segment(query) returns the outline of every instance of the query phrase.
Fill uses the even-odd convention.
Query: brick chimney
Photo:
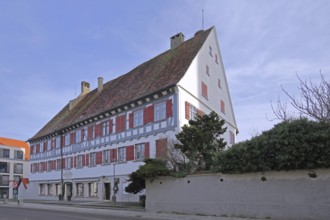
[[[182,32],[178,33],[178,34],[171,37],[170,39],[171,45],[171,49],[174,49],[175,48],[184,42],[184,36]]]

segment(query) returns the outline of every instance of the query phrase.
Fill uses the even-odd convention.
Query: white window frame
[[[44,142],[41,142],[39,145],[39,151],[40,153],[44,152]]]
[[[60,148],[61,146],[61,136],[57,136],[56,139],[56,148]]]
[[[125,162],[126,160],[126,147],[122,147],[118,148],[118,162]]]
[[[102,135],[104,136],[109,135],[109,121],[105,121],[107,122],[103,122],[102,125]]]
[[[154,120],[156,121],[160,121],[166,119],[166,105],[165,101],[163,102],[162,102],[155,104],[154,109]]]
[[[142,110],[138,110],[133,113],[134,115],[134,127],[138,127],[143,125],[143,110],[141,109]]]
[[[68,134],[65,134],[65,146],[69,146],[70,144],[70,133],[66,133]]]
[[[76,138],[75,143],[80,143],[81,142],[81,138],[82,132],[81,130],[77,130],[76,133]]]
[[[141,144],[136,144],[135,147],[135,160],[144,160],[145,156],[145,144],[143,143]]]
[[[104,150],[102,156],[103,154],[103,162],[102,160],[103,164],[110,164],[110,149],[106,149],[108,150]]]
[[[96,154],[97,153],[93,152],[91,154],[90,152],[89,159],[89,166],[96,166]]]
[[[71,163],[72,157],[69,157],[65,158],[65,160],[66,164],[65,169],[67,169],[67,170],[72,168],[71,165]]]

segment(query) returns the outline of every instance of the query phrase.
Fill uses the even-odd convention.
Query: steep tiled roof
[[[148,95],[160,90],[176,84],[182,78],[208,36],[212,29],[212,28],[200,32],[190,39],[174,49],[165,52],[140,65],[129,72],[104,84],[102,92],[99,92],[95,89],[87,94],[70,110],[68,104],[33,137],[30,140],[36,139],[47,135],[59,130],[108,110],[112,109],[137,99]]]
[[[0,138],[0,145],[19,148],[24,148],[25,150],[25,159],[28,160],[29,160],[30,156],[30,151],[29,144],[26,142],[14,139],[7,138],[1,137]]]

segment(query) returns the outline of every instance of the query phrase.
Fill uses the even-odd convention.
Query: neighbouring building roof
[[[38,139],[54,132],[60,130],[69,126],[97,115],[103,112],[131,102],[140,98],[147,96],[167,87],[176,85],[184,75],[208,36],[212,28],[207,30],[198,32],[194,37],[184,42],[179,46],[163,53],[140,65],[124,75],[105,83],[100,93],[97,88],[87,93],[72,109],[68,104],[37,133],[30,140]]]
[[[19,148],[24,148],[25,150],[25,160],[29,160],[30,158],[30,151],[29,144],[26,142],[14,139],[7,138],[1,137],[0,138],[0,145],[12,147]]]

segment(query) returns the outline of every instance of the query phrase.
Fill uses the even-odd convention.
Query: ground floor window
[[[82,183],[77,183],[76,186],[76,196],[80,196],[83,197],[84,195],[84,184]]]
[[[0,198],[8,198],[9,196],[9,188],[0,188]]]
[[[88,183],[89,195],[89,197],[96,197],[98,193],[98,183],[96,182],[90,182],[92,183]]]
[[[54,195],[54,184],[48,184],[48,195]]]
[[[62,189],[61,184],[57,184],[55,185],[56,191],[56,195],[61,195],[62,193]]]
[[[39,195],[45,195],[46,191],[46,184],[39,184]]]

